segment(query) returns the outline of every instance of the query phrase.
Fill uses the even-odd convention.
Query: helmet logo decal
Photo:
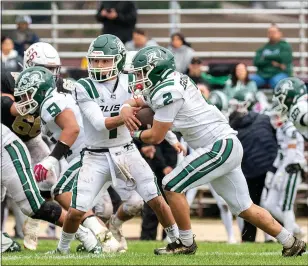
[[[162,56],[161,55],[161,54],[158,55],[156,51],[153,51],[149,52],[147,55],[146,53],[147,59],[147,63],[149,64],[159,60],[163,60]]]
[[[281,89],[282,93],[287,93],[288,90],[292,90],[293,89],[293,85],[291,81],[289,80],[286,81],[286,82],[282,84]]]
[[[39,83],[40,83],[44,82],[43,77],[41,72],[37,71],[34,71],[30,73],[29,72],[24,74],[19,81],[18,86],[18,87],[22,87],[26,89],[27,89],[36,85]]]
[[[117,39],[116,38],[115,43],[116,45],[119,53],[122,53],[125,49],[124,44],[120,41]]]

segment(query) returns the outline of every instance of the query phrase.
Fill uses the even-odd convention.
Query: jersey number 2
[[[109,139],[113,139],[117,138],[117,128],[115,128],[109,131]],[[118,116],[119,114],[119,112],[115,112],[110,114],[112,116],[110,117]]]
[[[163,93],[164,102],[163,103],[165,106],[168,105],[173,102],[171,93],[169,92],[164,94]]]

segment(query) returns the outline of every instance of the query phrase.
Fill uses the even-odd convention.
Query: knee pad
[[[102,218],[104,222],[105,220],[108,221],[113,213],[113,205],[110,197],[108,193],[105,197],[105,194],[101,199],[98,204],[96,204],[94,208],[95,212],[96,215],[101,218]]]
[[[61,215],[62,211],[62,209],[60,205],[52,201],[45,201],[41,206],[41,207],[31,218],[44,220],[55,224],[59,219]]]
[[[131,216],[134,216],[140,213],[143,207],[144,203],[143,199],[136,193],[137,194],[132,195],[128,200],[123,203],[123,211],[127,214]]]

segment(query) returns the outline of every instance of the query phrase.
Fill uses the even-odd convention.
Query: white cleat
[[[109,229],[114,237],[118,242],[119,243],[119,247],[118,252],[123,253],[127,251],[128,249],[127,243],[122,231],[122,227],[116,227],[113,222],[115,216],[113,214],[108,222],[108,225]]]
[[[111,232],[106,228],[106,231],[100,233],[96,235],[97,238],[100,242],[103,248],[103,252],[110,253],[114,253],[118,251],[120,247],[120,245]]]
[[[28,216],[23,225],[23,227],[24,241],[23,241],[25,249],[31,250],[35,250],[37,249],[38,241],[38,237],[40,226],[40,220],[33,219],[29,217]]]
[[[233,237],[232,237],[228,239],[227,243],[230,244],[237,244],[237,242],[235,238]]]

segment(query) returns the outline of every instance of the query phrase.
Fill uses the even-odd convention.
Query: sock
[[[225,210],[223,205],[222,208],[221,207],[220,212],[221,218],[223,222],[227,232],[229,242],[230,241],[235,240],[233,228],[233,218],[232,214],[229,209]]]
[[[90,229],[86,228],[81,225],[80,225],[76,233],[76,238],[82,242],[87,251],[89,251],[93,249],[97,244],[97,242],[98,242],[96,238]]]
[[[179,237],[179,230],[177,224],[173,224],[173,225],[164,229],[168,237],[170,238],[171,242],[175,242]]]
[[[187,247],[192,245],[193,243],[193,234],[191,229],[189,230],[179,230],[179,236],[182,243],[186,246],[187,246]]]
[[[285,248],[291,248],[294,243],[295,239],[291,233],[287,231],[283,226],[282,229],[280,233],[276,236],[276,238],[280,244],[281,243]]]
[[[117,214],[113,216],[113,220],[112,223],[115,227],[120,228],[124,222],[125,221],[120,220],[117,216]]]
[[[67,233],[62,230],[60,240],[58,244],[58,249],[61,251],[66,251],[70,249],[70,244],[74,239],[75,234],[73,233]]]
[[[243,232],[244,224],[244,219],[240,218],[242,217],[237,216],[236,218],[238,225],[238,226],[242,235]]]
[[[94,234],[95,235],[97,235],[108,230],[108,229],[101,224],[98,220],[96,216],[90,216],[86,218],[82,224],[85,227],[91,230]]]
[[[264,232],[264,235],[265,241],[272,241],[270,240],[274,241],[274,238],[268,234]]]

